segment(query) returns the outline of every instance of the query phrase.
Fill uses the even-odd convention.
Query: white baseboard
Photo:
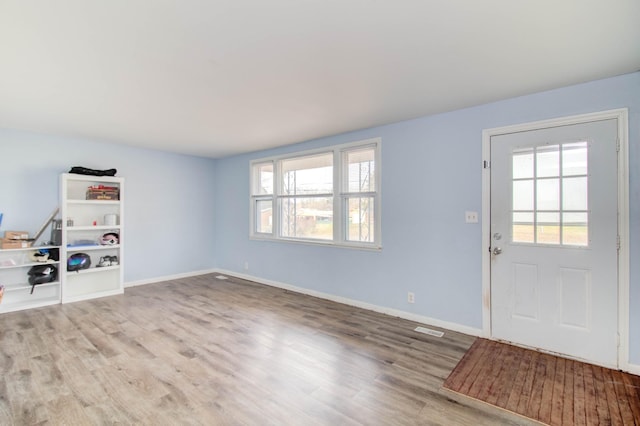
[[[126,288],[149,284],[160,282],[180,279],[185,278],[213,273],[217,272],[217,269],[209,269],[207,270],[203,270],[184,273],[166,276],[157,277],[149,279],[127,282],[124,283],[124,287]]]
[[[622,367],[622,370],[630,373],[636,375],[640,376],[640,366],[639,364],[635,364],[627,363],[626,366]]]
[[[252,281],[262,284],[283,289],[332,301],[339,303],[364,309],[393,316],[423,324],[437,327],[474,336],[482,336],[483,330],[451,322],[445,321],[391,308],[381,306],[330,294],[291,285],[246,274],[220,269],[215,271],[218,273]]]

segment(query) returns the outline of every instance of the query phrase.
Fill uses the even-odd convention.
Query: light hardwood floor
[[[70,425],[98,424],[199,425],[472,425],[529,424],[524,420],[515,420],[501,411],[452,400],[439,388],[475,338],[446,330],[442,339],[414,332],[415,323],[234,278],[224,281],[206,275],[127,289],[124,295],[0,315],[0,424],[29,425],[33,424]]]

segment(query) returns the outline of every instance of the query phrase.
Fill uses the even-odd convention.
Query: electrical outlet
[[[408,292],[407,299],[408,303],[415,303],[415,296],[413,292]]]
[[[249,268],[249,263],[250,262],[246,261],[244,263],[244,270],[247,270],[248,272]]]
[[[478,212],[472,211],[466,211],[465,214],[465,222],[468,223],[478,223]]]

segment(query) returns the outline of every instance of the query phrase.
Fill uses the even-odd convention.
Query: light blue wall
[[[216,169],[216,261],[219,268],[246,274],[475,328],[482,328],[481,265],[481,224],[464,224],[465,210],[481,211],[481,135],[483,129],[597,111],[628,107],[630,112],[631,272],[631,362],[640,364],[640,266],[637,260],[640,253],[640,160],[640,73],[626,75],[466,109],[320,139],[282,148],[217,160]],[[377,252],[277,242],[250,241],[249,236],[249,161],[256,158],[365,139],[382,136],[382,179],[383,251]],[[416,301],[413,305],[406,303],[407,291],[415,292]],[[243,269],[245,260],[249,262],[249,271]]]
[[[72,165],[99,169],[116,168],[119,176],[125,177],[125,218],[126,224],[125,259],[125,283],[208,269],[214,267],[214,230],[213,226],[214,208],[213,183],[215,176],[215,164],[214,160],[141,149],[68,137],[60,137],[28,132],[0,129],[0,212],[4,212],[4,219],[0,231],[11,229],[35,232],[48,215],[59,203],[59,174],[68,171]]]

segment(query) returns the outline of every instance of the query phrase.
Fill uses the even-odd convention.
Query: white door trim
[[[491,286],[490,227],[491,222],[490,213],[490,164],[491,160],[490,143],[492,136],[525,131],[611,119],[617,119],[619,140],[618,165],[618,234],[620,238],[620,249],[618,255],[618,330],[619,336],[618,359],[618,368],[629,372],[631,368],[629,361],[629,196],[628,159],[628,108],[618,109],[508,126],[483,130],[482,139],[482,154],[483,162],[482,185],[482,252],[483,337],[492,338],[491,329]]]

